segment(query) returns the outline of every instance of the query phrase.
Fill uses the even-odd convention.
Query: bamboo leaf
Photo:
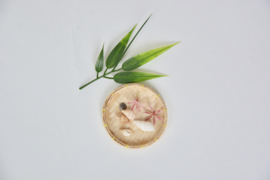
[[[129,48],[130,46],[133,42],[139,33],[150,18],[152,15],[152,13],[146,20],[137,32],[133,38],[127,46],[122,54],[122,56],[120,57],[120,61],[121,60]],[[118,64],[117,63],[113,69],[114,71],[115,69],[116,68]]]
[[[109,69],[115,67],[120,61],[122,57],[122,55],[126,47],[131,35],[133,31],[137,25],[137,23],[132,30],[118,43],[110,53],[106,61],[106,67]]]
[[[135,39],[140,32],[144,26],[148,21],[152,15],[152,13],[146,20],[140,28],[133,38],[127,46],[127,47],[123,53],[122,57],[123,55],[124,57],[124,55],[128,49]]]
[[[129,59],[122,64],[122,69],[126,71],[130,71],[139,67],[143,65],[152,60],[172,47],[180,42],[172,44],[171,45],[165,46],[155,49],[142,53]]]
[[[160,77],[163,77],[167,75],[152,74],[150,73],[134,72],[121,72],[114,75],[114,81],[118,83],[135,83],[144,81]]]
[[[98,73],[102,71],[104,62],[104,43],[103,46],[98,58],[95,66],[95,69]]]

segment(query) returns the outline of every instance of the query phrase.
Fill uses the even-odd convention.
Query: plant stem
[[[97,71],[97,77],[95,78],[98,78],[98,74],[99,74]]]
[[[108,75],[108,74],[122,70],[122,68],[118,68],[120,69],[109,71],[111,72],[106,73],[107,69],[105,71],[103,75],[98,77],[95,79],[87,83],[79,88],[81,90],[90,84],[101,78],[104,78],[102,77],[109,79],[113,79],[113,77],[109,77],[105,76]]]
[[[113,79],[113,77],[110,77],[104,76],[104,78],[111,79]]]
[[[104,76],[101,76],[91,81],[84,85],[79,88],[80,90],[92,83],[101,78],[102,77]]]
[[[105,70],[103,75],[105,75],[108,69],[107,67],[106,70]]]
[[[122,68],[115,70],[112,71],[115,72],[122,70]]]

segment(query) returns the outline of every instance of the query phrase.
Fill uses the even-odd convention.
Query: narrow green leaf
[[[115,67],[120,61],[122,57],[122,55],[126,47],[131,35],[133,31],[137,25],[137,23],[132,30],[118,43],[110,53],[106,61],[106,67],[109,69]]]
[[[95,66],[95,69],[97,72],[98,73],[102,71],[104,62],[104,43],[103,46],[98,58]]]
[[[152,60],[172,47],[177,44],[179,43],[180,42],[172,44],[171,45],[165,46],[155,49],[142,53],[129,59],[122,64],[122,69],[126,71],[130,71],[139,67],[143,65]]]
[[[128,49],[135,39],[144,26],[148,21],[152,15],[152,13],[146,20],[140,28],[133,38],[128,45],[123,54],[124,55]]]
[[[133,42],[139,33],[150,18],[152,15],[152,13],[143,24],[133,38],[127,46],[122,54],[121,58],[120,56],[120,60],[121,60],[129,48],[130,46]],[[115,69],[116,68],[118,64],[117,63],[113,69],[114,71]]]
[[[121,72],[114,75],[114,81],[118,83],[135,83],[144,81],[160,77],[163,77],[167,75],[152,74],[150,73],[134,72]]]

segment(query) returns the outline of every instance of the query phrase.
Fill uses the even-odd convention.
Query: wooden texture
[[[152,144],[158,140],[161,136],[167,126],[167,110],[165,104],[159,95],[153,90],[141,84],[127,84],[118,88],[109,95],[104,103],[102,111],[104,127],[105,127],[108,133],[114,141],[123,146],[127,148],[133,148],[133,149],[146,147]],[[145,132],[140,129],[131,121],[121,121],[119,117],[123,114],[119,109],[119,104],[122,102],[126,103],[129,110],[133,104],[128,104],[128,102],[133,102],[136,98],[138,93],[138,101],[143,105],[145,109],[141,108],[139,113],[135,107],[133,110],[136,120],[144,120],[150,115],[143,112],[150,111],[149,105],[156,111],[162,109],[157,115],[164,121],[157,120],[156,118],[155,131],[151,132]],[[120,130],[125,128],[129,128],[132,132],[132,135],[128,136],[124,136]],[[151,117],[150,121],[153,122]]]

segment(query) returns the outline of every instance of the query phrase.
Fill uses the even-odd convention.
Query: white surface
[[[142,179],[229,180],[265,180],[270,178],[270,58],[270,4],[268,0],[186,1],[177,0],[97,1],[73,1],[63,0],[15,1],[1,0],[0,5],[0,144],[0,180],[48,180],[129,179],[133,180]],[[178,41],[183,42],[140,69],[171,75],[167,77],[149,81],[145,84],[157,90],[165,100],[169,110],[169,119],[168,126],[160,141],[148,148],[137,150],[128,150],[116,144],[110,139],[102,125],[100,110],[107,95],[119,85],[110,80],[102,79],[81,91],[77,88],[95,77],[94,64],[104,41],[106,55],[109,51],[137,22],[140,26],[152,12],[152,17],[129,50],[125,59],[144,51]]]

